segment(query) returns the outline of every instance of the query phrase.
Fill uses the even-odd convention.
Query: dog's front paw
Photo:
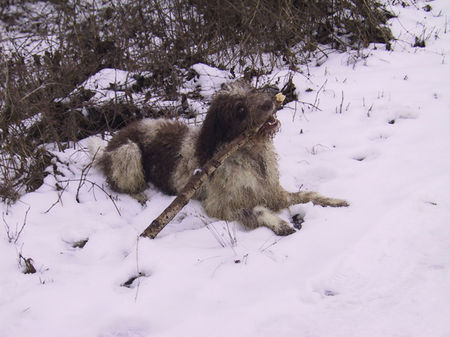
[[[285,221],[268,209],[262,206],[258,206],[254,208],[253,213],[256,216],[257,226],[262,226],[266,227],[270,229],[277,235],[282,236],[286,236],[291,234],[295,232],[295,229],[293,228]]]
[[[275,234],[281,236],[286,236],[292,234],[296,232],[297,231],[286,222],[280,219],[280,222],[275,226],[272,229]]]
[[[148,199],[145,193],[141,192],[142,193],[136,193],[131,195],[134,199],[138,201],[142,206],[146,206],[146,201],[147,203]]]

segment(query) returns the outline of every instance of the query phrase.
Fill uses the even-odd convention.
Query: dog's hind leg
[[[138,145],[132,141],[128,140],[129,141],[109,151],[106,149],[101,160],[103,168],[107,177],[107,180],[113,189],[119,192],[130,194],[143,204],[142,191],[146,188],[146,184],[142,161],[142,156],[141,151]]]
[[[328,206],[333,207],[345,207],[349,206],[348,202],[344,200],[340,199],[331,198],[320,195],[319,193],[307,191],[299,191],[301,192],[292,193],[286,192],[288,193],[287,198],[289,205],[292,205],[311,202],[316,205],[319,205],[324,207]]]

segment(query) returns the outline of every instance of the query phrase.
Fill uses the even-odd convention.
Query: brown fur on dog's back
[[[146,180],[150,181],[164,192],[168,194],[174,195],[178,192],[171,179],[174,170],[180,160],[180,148],[188,129],[186,125],[178,122],[173,122],[173,123],[162,125],[156,133],[152,142],[141,148],[142,154],[142,159]]]
[[[322,206],[347,206],[346,201],[323,197],[314,192],[289,193],[280,186],[277,159],[272,140],[273,135],[279,128],[279,123],[272,115],[275,109],[274,98],[241,82],[234,82],[218,93],[213,100],[202,127],[189,127],[179,122],[160,119],[156,120],[142,120],[127,127],[114,136],[100,157],[99,162],[112,188],[120,192],[137,194],[146,188],[146,182],[150,182],[167,194],[177,194],[182,190],[194,173],[199,168],[223,145],[238,136],[247,129],[265,122],[258,136],[230,155],[204,183],[194,196],[201,201],[206,212],[209,216],[229,221],[239,221],[248,228],[263,226],[271,228],[276,234],[286,235],[295,231],[274,213],[293,204],[311,201]]]

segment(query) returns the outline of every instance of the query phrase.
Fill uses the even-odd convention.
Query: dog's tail
[[[94,136],[93,136],[88,139],[88,144],[87,144],[90,157],[95,167],[96,166],[97,166],[100,160],[103,156],[105,151],[106,145],[105,141],[98,137]]]

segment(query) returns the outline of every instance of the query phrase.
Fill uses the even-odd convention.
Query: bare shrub
[[[105,130],[112,131],[140,118],[163,115],[173,117],[181,113],[195,114],[188,112],[185,105],[186,95],[193,99],[203,99],[197,92],[180,95],[181,88],[194,76],[190,67],[197,63],[205,63],[250,79],[270,72],[277,66],[286,66],[293,70],[318,53],[326,54],[330,48],[341,50],[362,48],[372,42],[387,43],[392,37],[390,32],[384,25],[391,16],[376,0],[251,0],[247,1],[235,0],[153,0],[149,1],[93,0],[8,0],[0,3],[0,182],[0,199],[14,201],[24,192],[38,188],[48,172],[44,169],[55,161],[44,145],[53,142],[61,151],[71,142]],[[118,92],[117,98],[100,102],[92,101],[93,92],[81,88],[80,84],[92,75],[105,68],[123,69],[136,74],[134,84],[124,88],[112,88]],[[149,99],[159,96],[159,101],[171,101],[180,106],[173,109]],[[134,93],[139,93],[143,99],[138,102],[132,99]]]

